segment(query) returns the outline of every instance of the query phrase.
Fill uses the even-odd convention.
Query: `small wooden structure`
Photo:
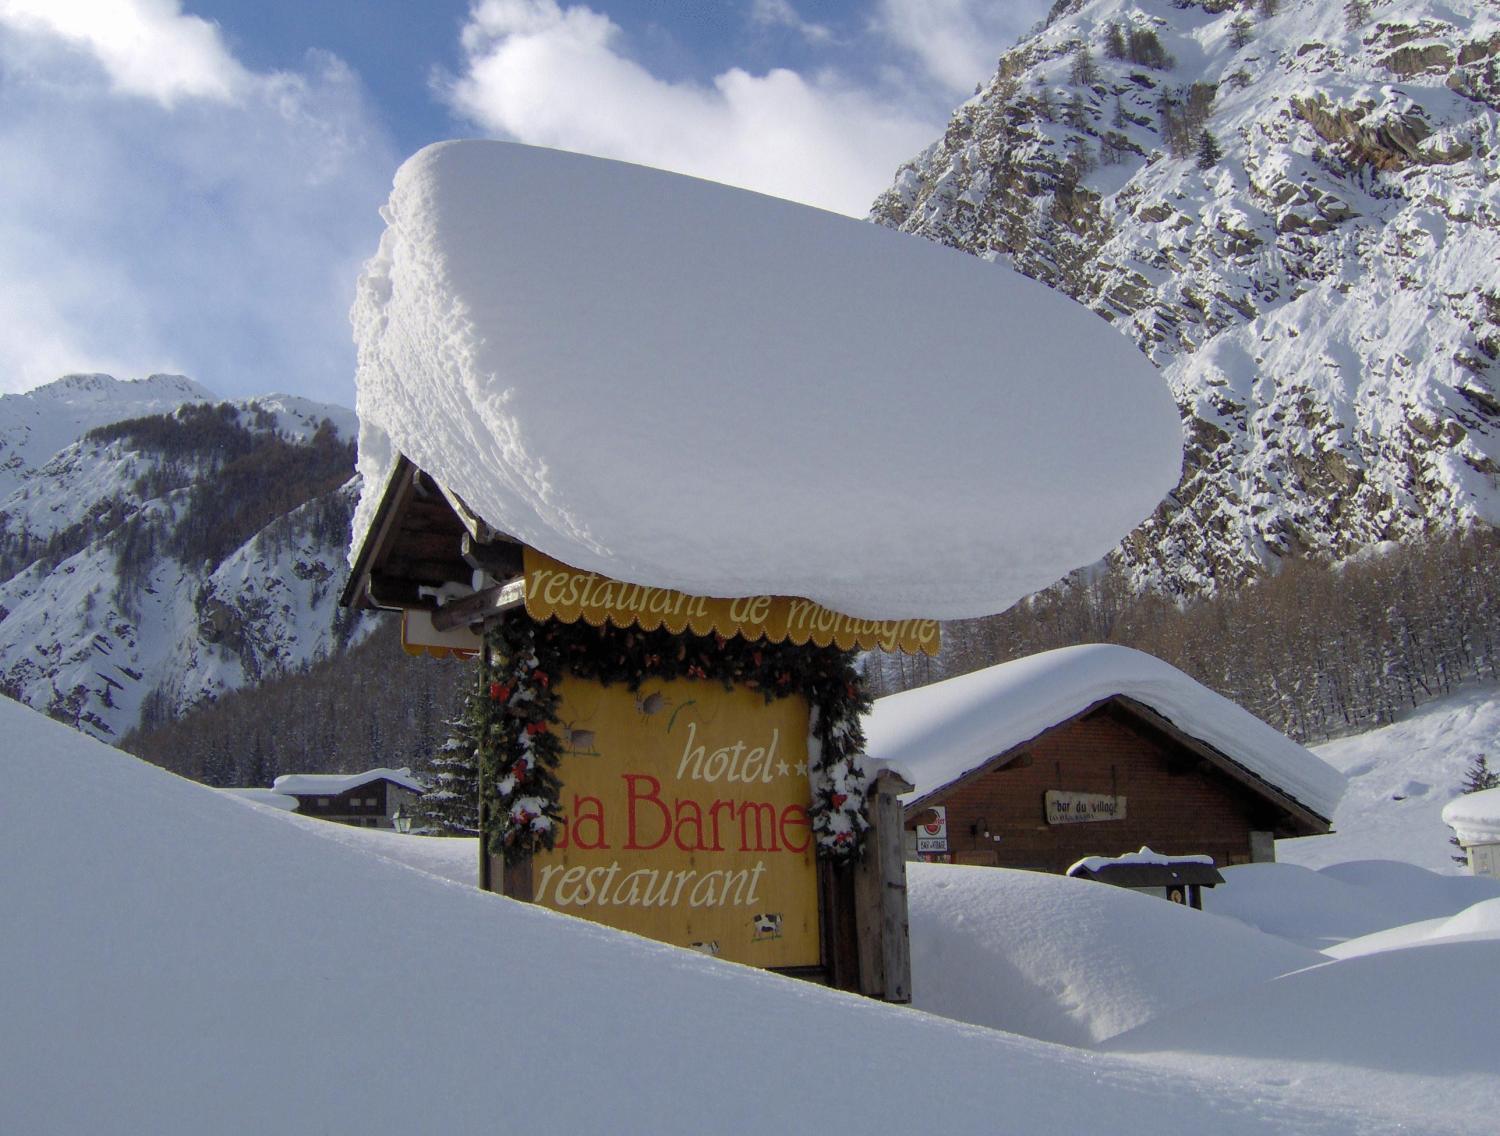
[[[1140,852],[1112,858],[1091,857],[1072,865],[1065,874],[1071,877],[1090,880],[1145,893],[1200,910],[1202,906],[1201,889],[1223,883],[1224,879],[1207,856],[1170,857],[1158,856],[1147,847],[1141,847]]]
[[[894,1002],[911,1000],[900,795],[913,787],[891,771],[874,776],[867,792],[869,827],[862,855],[853,864],[816,858],[809,817],[809,706],[802,697],[767,697],[764,687],[656,675],[646,664],[625,683],[606,683],[566,672],[546,679],[559,701],[563,821],[554,849],[527,857],[492,855],[486,834],[496,822],[481,809],[480,887],[655,937]],[[556,563],[492,528],[437,481],[401,457],[387,485],[341,601],[349,607],[402,611],[405,649],[467,658],[487,648],[479,632],[495,620],[531,620],[539,630],[560,623],[668,634],[757,642],[851,646],[867,634],[935,650],[937,625],[908,620],[897,626],[870,627],[803,601],[777,597],[713,600],[617,582]]]
[[[1060,873],[1085,855],[1122,853],[1147,845],[1174,854],[1208,853],[1221,866],[1274,859],[1274,839],[1329,832],[1328,821],[1224,754],[1188,734],[1148,706],[1122,695],[1086,707],[1026,742],[997,754],[974,771],[909,801],[904,812],[914,851],[915,830],[936,804],[947,806],[950,862],[1025,868]]]
[[[1121,856],[1147,845],[1169,856],[1206,854],[1221,866],[1274,859],[1274,839],[1325,833],[1344,783],[1342,775],[1273,728],[1159,659],[1123,647],[1093,644],[1047,652],[880,699],[865,721],[871,757],[903,770],[918,788],[904,800],[908,855],[924,859],[1062,873],[1085,856]]]

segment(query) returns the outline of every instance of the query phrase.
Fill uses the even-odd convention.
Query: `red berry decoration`
[[[509,688],[498,681],[493,681],[489,687],[489,694],[491,699],[495,701],[504,701],[508,698],[509,692]]]
[[[837,809],[843,806],[847,799],[847,795],[842,793],[834,793],[832,796],[832,806]]]

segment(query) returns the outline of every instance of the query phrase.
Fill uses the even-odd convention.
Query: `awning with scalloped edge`
[[[836,645],[843,649],[877,649],[937,655],[940,644],[940,626],[934,619],[872,620],[849,617],[801,598],[766,595],[734,598],[695,597],[678,591],[623,582],[595,573],[574,569],[528,546],[524,549],[525,605],[528,615],[537,620],[552,618],[571,623],[583,620],[593,626],[638,627],[648,631],[664,627],[674,633],[715,634],[798,644]]]

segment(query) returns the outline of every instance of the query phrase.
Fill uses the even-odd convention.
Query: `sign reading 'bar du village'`
[[[817,873],[808,809],[808,703],[796,695],[767,703],[759,691],[688,680],[646,681],[636,691],[570,676],[558,684],[566,779],[561,803],[565,822],[553,850],[532,857],[534,902],[663,941],[698,947],[727,959],[767,967],[816,966],[820,960]]]
[[[1045,793],[1044,804],[1047,824],[1056,824],[1123,820],[1126,816],[1126,798],[1122,796],[1057,790],[1050,790]]]

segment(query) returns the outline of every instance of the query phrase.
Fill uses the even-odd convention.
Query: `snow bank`
[[[1103,1043],[1104,1051],[1148,1056],[1154,1066],[1176,1064],[1186,1072],[1209,1071],[1238,1080],[1285,1086],[1332,1103],[1375,1103],[1391,1113],[1388,1121],[1365,1132],[1430,1131],[1439,1126],[1469,1134],[1493,1132],[1500,1109],[1500,1079],[1495,1072],[1495,1054],[1500,1045],[1500,1020],[1493,1011],[1500,997],[1500,944],[1492,940],[1443,943],[1372,954],[1309,968],[1225,997],[1172,1012]]]
[[[1032,280],[921,239],[738,189],[622,163],[498,142],[468,141],[426,147],[398,170],[378,254],[365,266],[354,307],[363,499],[354,524],[358,549],[398,451],[444,483],[490,524],[569,564],[625,580],[713,596],[797,594],[858,618],[963,617],[992,613],[1102,555],[1149,513],[1178,480],[1182,429],[1167,387],[1140,354],[1090,311]]]
[[[219,790],[234,798],[285,811],[294,811],[300,806],[296,797],[265,788],[251,787],[245,788],[232,787]]]
[[[1036,872],[933,864],[908,864],[914,999],[919,1008],[948,1017],[1069,1045],[1092,1045],[1168,1012],[1230,989],[1242,988],[1324,961],[1321,954],[1225,919],[1109,885]]]
[[[1239,920],[1252,927],[1312,947],[1327,949],[1345,941],[1417,922],[1452,917],[1471,905],[1500,896],[1500,880],[1438,874],[1412,864],[1392,861],[1366,861],[1335,865],[1316,871],[1292,864],[1269,863],[1234,866],[1222,870],[1226,883],[1203,893],[1204,909]]]
[[[949,1130],[1176,1136],[1304,1133],[1333,1136],[1360,1129],[1361,1110],[1298,1104],[1256,1086],[1215,1083],[961,1025],[725,963],[449,883],[314,835],[293,817],[239,802],[146,765],[0,698],[0,863],[0,998],[6,1025],[0,1032],[0,1132],[149,1132],[159,1134],[400,1131],[725,1132],[803,1131],[824,1121],[868,1133],[908,1133],[929,1125],[936,1100]]]
[[[1436,942],[1477,939],[1500,940],[1500,898],[1481,901],[1452,916],[1415,922],[1353,939],[1323,950],[1330,957],[1338,959]]]
[[[1095,644],[1053,650],[878,700],[864,722],[868,754],[901,767],[917,787],[910,800],[925,795],[1104,698],[1121,693],[1148,706],[1197,739],[1206,742],[1324,818],[1331,816],[1344,787],[1343,775],[1253,715],[1158,658],[1121,646]]]

